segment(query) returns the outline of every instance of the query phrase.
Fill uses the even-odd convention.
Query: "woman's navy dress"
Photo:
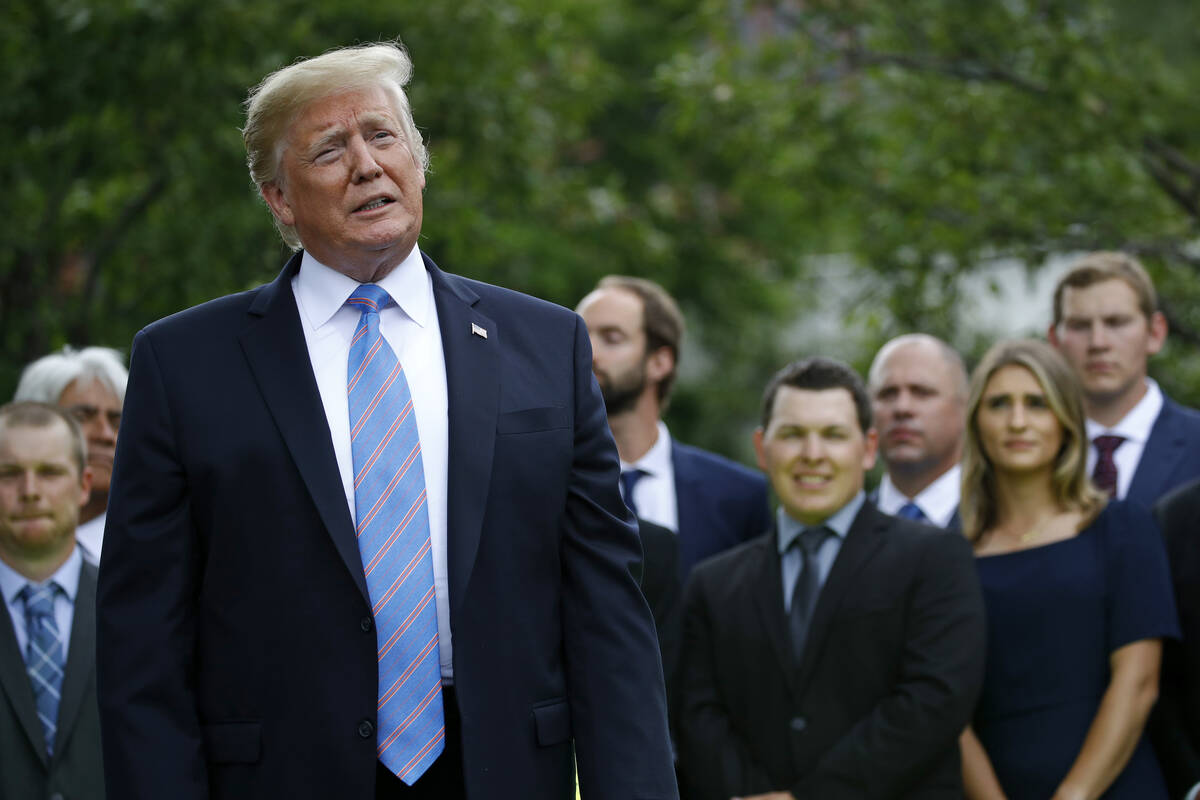
[[[973,725],[1009,800],[1049,800],[1077,757],[1110,680],[1109,655],[1118,648],[1138,640],[1180,636],[1170,577],[1160,531],[1150,515],[1136,506],[1114,501],[1077,537],[1024,550],[976,559],[986,603],[989,629],[985,681]],[[1160,769],[1144,734],[1129,762],[1103,799],[1155,800],[1168,798]]]

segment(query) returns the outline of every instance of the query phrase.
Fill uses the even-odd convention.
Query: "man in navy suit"
[[[945,342],[926,334],[915,333],[898,336],[881,347],[870,367],[868,384],[879,437],[879,451],[886,470],[874,500],[882,512],[954,530],[962,529],[959,514],[962,445],[965,433],[968,380],[962,357]]]
[[[1054,292],[1053,320],[1047,338],[1067,358],[1083,385],[1088,437],[1094,442],[1089,452],[1089,467],[1097,484],[1117,498],[1133,500],[1148,509],[1170,489],[1200,475],[1200,412],[1173,403],[1147,374],[1147,359],[1161,350],[1167,335],[1167,321],[1159,309],[1154,285],[1142,265],[1130,255],[1117,252],[1094,252],[1083,257],[1059,279]]]
[[[591,336],[594,369],[604,397],[609,421],[621,459],[623,493],[640,517],[676,532],[679,537],[679,570],[682,581],[697,562],[761,534],[768,524],[766,482],[760,474],[721,456],[674,441],[661,417],[667,407],[676,375],[685,322],[676,303],[660,285],[642,278],[609,275],[576,306]]]
[[[569,798],[576,764],[583,798],[676,798],[662,677],[651,616],[636,582],[639,538],[618,490],[618,466],[581,319],[558,306],[440,271],[418,248],[427,157],[403,91],[412,67],[400,46],[385,43],[333,51],[274,72],[249,96],[245,134],[251,174],[294,256],[274,283],[199,306],[148,326],[135,338],[101,569],[98,610],[100,701],[109,796],[135,800],[155,798]]]

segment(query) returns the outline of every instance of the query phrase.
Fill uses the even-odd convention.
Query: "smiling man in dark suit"
[[[971,715],[983,679],[984,608],[970,548],[961,536],[881,513],[864,497],[864,472],[874,464],[877,442],[865,386],[848,366],[825,358],[796,361],[775,375],[764,394],[762,427],[754,434],[759,461],[780,501],[777,524],[764,536],[696,567],[685,590],[680,761],[690,798],[725,800],[733,796],[801,800],[857,800],[861,798],[962,798],[958,737]]]
[[[581,319],[559,306],[443,272],[419,249],[426,156],[403,90],[412,66],[400,47],[388,43],[333,51],[272,73],[250,96],[244,133],[252,175],[295,256],[270,285],[196,307],[148,326],[135,339],[100,578],[98,659],[109,795],[126,800],[225,798],[566,798],[573,795],[575,762],[583,798],[675,798],[662,677],[651,618],[633,573],[640,555],[636,529],[618,491],[618,466]]]

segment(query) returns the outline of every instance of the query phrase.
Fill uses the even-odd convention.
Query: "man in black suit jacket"
[[[1088,436],[1093,443],[1089,456],[1096,482],[1118,499],[1128,499],[1150,509],[1167,491],[1200,476],[1200,412],[1174,403],[1148,375],[1148,359],[1162,349],[1167,335],[1167,320],[1158,307],[1156,291],[1150,277],[1137,259],[1120,252],[1096,252],[1083,256],[1059,279],[1054,293],[1053,321],[1048,330],[1048,340],[1063,354],[1079,378],[1083,390]]]
[[[227,798],[569,798],[576,764],[583,798],[676,798],[660,663],[650,615],[633,573],[641,553],[633,520],[618,492],[618,467],[581,319],[559,306],[440,271],[418,248],[426,157],[403,91],[412,66],[400,47],[387,43],[332,51],[269,75],[249,99],[245,136],[253,177],[296,255],[273,284],[208,303],[150,325],[135,338],[98,592],[99,686],[109,792],[123,800]],[[362,554],[378,508],[398,521],[390,539],[414,552],[392,568]],[[369,428],[346,393],[361,377],[387,398],[403,377],[410,397],[375,404]],[[408,488],[413,464],[424,489],[361,500],[378,464]],[[409,439],[403,447],[380,445],[360,464],[355,437],[367,430]],[[411,615],[391,633],[383,608],[404,595],[413,599]],[[391,749],[412,728],[422,734],[403,762],[393,767]],[[386,722],[384,711],[395,701],[413,702],[412,724]],[[369,348],[365,360],[393,354],[386,370],[360,372],[354,354]],[[398,675],[383,666],[396,650],[411,667]],[[415,628],[425,632],[408,648],[405,633]]]
[[[1181,625],[1182,640],[1164,640],[1159,699],[1151,719],[1150,733],[1173,799],[1194,798],[1200,791],[1200,481],[1193,481],[1169,493],[1159,501],[1154,511],[1165,538]]]
[[[80,509],[88,501],[91,475],[86,463],[84,438],[75,421],[55,406],[24,401],[0,407],[0,709],[0,798],[69,798],[73,800],[101,800],[105,797],[95,676],[95,606],[96,568],[84,560],[74,537]],[[29,628],[48,624],[31,619],[30,597],[49,588],[52,599],[56,646],[47,646],[44,626],[40,635]]]
[[[690,793],[701,800],[726,800],[732,796],[809,800],[876,798],[961,798],[963,793],[957,740],[972,712],[984,676],[984,607],[970,548],[961,536],[879,513],[863,496],[863,477],[874,461],[877,441],[865,388],[855,372],[839,362],[814,358],[793,363],[774,376],[765,393],[762,426],[754,433],[759,460],[781,503],[776,529],[695,568],[685,590],[680,769]]]

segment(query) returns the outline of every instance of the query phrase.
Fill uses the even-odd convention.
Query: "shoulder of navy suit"
[[[672,459],[677,480],[681,477],[692,480],[708,480],[725,484],[732,482],[734,486],[749,490],[759,490],[766,491],[766,480],[764,475],[724,456],[672,440]]]

